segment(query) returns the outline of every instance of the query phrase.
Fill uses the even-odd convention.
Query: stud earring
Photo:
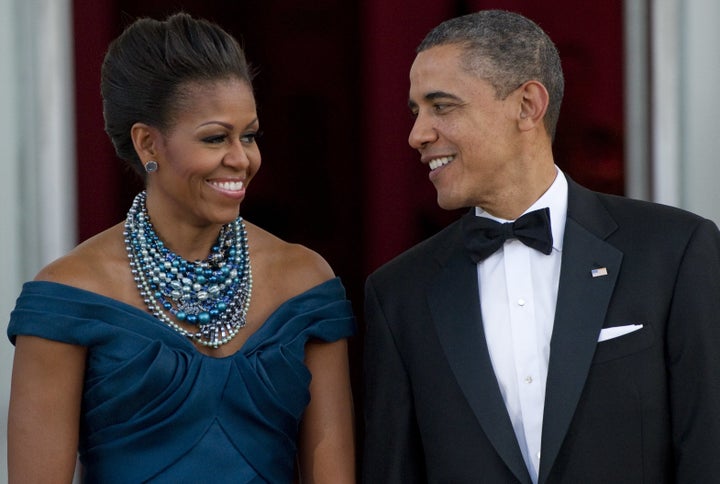
[[[144,166],[145,170],[147,173],[151,173],[157,171],[158,167],[158,163],[153,160],[149,160]]]

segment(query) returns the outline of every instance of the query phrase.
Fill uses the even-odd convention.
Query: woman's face
[[[256,142],[259,126],[253,92],[247,82],[236,78],[219,81],[187,84],[180,96],[182,100],[175,109],[171,127],[163,133],[157,133],[156,156],[159,170],[147,176],[148,210],[156,221],[160,217],[200,227],[228,223],[236,218],[250,181],[261,166],[261,155]]]

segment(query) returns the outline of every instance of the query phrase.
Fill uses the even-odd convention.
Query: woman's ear
[[[157,148],[159,141],[159,134],[157,130],[148,125],[137,122],[131,128],[131,137],[135,150],[143,164],[150,160],[155,158],[158,152]]]
[[[544,117],[548,107],[549,101],[549,95],[547,90],[543,84],[535,80],[530,80],[525,83],[519,88],[522,96],[519,117],[519,126],[522,131],[527,131],[540,126],[544,127]]]

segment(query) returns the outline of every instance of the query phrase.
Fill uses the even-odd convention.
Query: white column
[[[650,114],[648,108],[650,96],[648,87],[650,83],[648,51],[648,40],[649,24],[648,13],[645,2],[634,0],[627,0],[624,5],[625,58],[624,62],[625,102],[625,192],[628,197],[646,200],[651,199],[650,168]]]
[[[7,412],[13,349],[5,335],[9,315],[23,282],[32,278],[39,268],[70,249],[76,240],[74,127],[72,85],[72,5],[70,0],[0,0],[0,107],[0,161],[2,168],[0,179],[0,252],[2,272],[0,279],[0,311],[4,324],[0,325],[0,454],[0,482],[6,482],[6,444]]]
[[[15,117],[18,108],[17,101],[18,83],[15,75],[16,55],[16,47],[14,33],[12,0],[0,0],[0,106],[4,107],[0,112],[0,160],[2,172],[0,179],[0,252],[2,271],[0,279],[0,312],[3,322],[0,333],[0,436],[0,482],[7,482],[6,455],[7,406],[9,394],[12,359],[12,347],[4,336],[9,314],[17,295],[21,277],[19,267],[20,244],[19,227],[19,159],[18,126]]]
[[[715,91],[720,82],[720,57],[717,53],[720,37],[716,24],[720,21],[720,2],[712,0],[625,0],[626,67],[626,192],[630,197],[647,199],[687,209],[720,223],[720,137],[716,131],[715,117],[720,110],[720,100]],[[643,44],[646,37],[650,39],[649,47]]]
[[[24,275],[33,275],[44,265],[68,251],[76,242],[75,185],[76,176],[74,141],[75,137],[74,120],[72,33],[72,2],[68,0],[15,0],[17,35],[21,52],[18,68],[21,77],[20,92],[21,107],[15,116],[20,122],[20,139],[22,222],[23,249],[26,253],[21,262]]]
[[[651,133],[652,145],[651,193],[654,201],[675,206],[681,206],[681,187],[679,181],[681,176],[680,155],[681,157],[680,120],[681,94],[680,89],[681,73],[679,67],[680,41],[681,37],[679,17],[682,7],[678,0],[654,0],[651,9],[651,78],[653,83],[651,88],[652,96],[649,108],[652,114]]]
[[[720,45],[720,32],[717,27],[720,20],[720,3],[716,0],[685,0],[681,17],[682,33],[679,68],[681,75],[681,91],[680,132],[682,141],[680,151],[682,176],[679,181],[681,194],[681,206],[720,223],[720,106],[720,97],[717,92],[720,85],[720,55],[717,50]]]

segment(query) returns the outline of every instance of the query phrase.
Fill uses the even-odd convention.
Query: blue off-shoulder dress
[[[204,355],[187,339],[144,311],[101,295],[57,283],[34,281],[25,284],[12,313],[7,335],[14,344],[16,335],[32,335],[89,348],[82,400],[79,452],[85,483],[138,483],[142,482],[185,483],[293,483],[299,422],[310,399],[309,386],[311,375],[304,363],[304,347],[308,340],[336,341],[354,334],[355,321],[342,284],[336,277],[283,303],[234,355],[222,358]]]

